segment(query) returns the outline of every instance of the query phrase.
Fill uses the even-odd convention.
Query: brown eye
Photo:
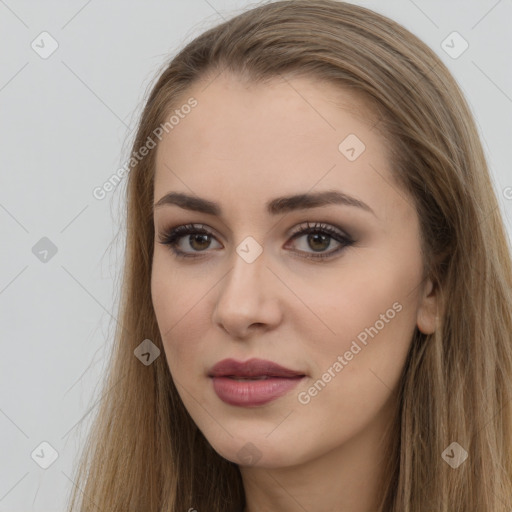
[[[165,245],[169,245],[174,254],[181,257],[195,257],[198,255],[190,254],[189,250],[184,250],[183,246],[188,244],[191,249],[192,247],[192,253],[197,252],[199,253],[204,251],[209,248],[213,235],[208,231],[202,227],[197,227],[193,225],[185,225],[183,226],[179,226],[164,233],[159,236],[159,242]]]
[[[319,224],[311,225],[308,223],[306,228],[299,229],[292,236],[292,241],[306,236],[304,245],[307,247],[297,252],[306,253],[305,257],[313,259],[330,258],[355,242],[352,239],[336,229],[326,224]],[[333,239],[340,245],[337,249],[325,252],[332,244]],[[311,253],[306,249],[312,249],[314,253]]]
[[[300,228],[292,234],[291,241],[305,237],[305,247],[294,252],[303,254],[305,258],[314,259],[331,258],[355,242],[341,231],[326,224],[315,224],[311,226],[308,222],[307,227]],[[176,227],[159,235],[159,242],[169,246],[171,250],[177,257],[190,258],[199,257],[208,253],[212,240],[216,240],[213,234],[202,226],[190,224]],[[333,240],[338,244],[338,248],[327,252]]]

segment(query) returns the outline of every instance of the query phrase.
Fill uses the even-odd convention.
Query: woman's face
[[[197,83],[188,93],[198,101],[194,108],[184,110],[157,148],[154,199],[155,243],[151,287],[154,307],[170,371],[186,409],[217,453],[238,464],[275,468],[303,463],[365,439],[367,446],[378,442],[394,403],[392,394],[399,380],[415,327],[428,334],[435,329],[434,300],[430,280],[422,280],[419,223],[412,201],[394,182],[384,140],[377,134],[358,99],[332,85],[301,78],[249,86],[224,73],[207,85]],[[286,378],[265,366],[255,368],[255,375],[276,374],[273,378],[240,381],[228,376],[211,378],[211,368],[218,362],[229,358],[242,362],[255,358],[271,361],[300,375]],[[195,234],[180,231],[173,246],[161,242],[174,227],[194,224]],[[188,200],[164,201],[170,192],[192,197]],[[326,191],[333,192],[330,203],[321,199]],[[239,370],[227,369],[224,375],[237,375]]]

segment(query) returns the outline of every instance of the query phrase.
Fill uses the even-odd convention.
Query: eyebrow
[[[364,202],[340,191],[334,190],[328,190],[326,191],[311,193],[305,193],[279,197],[269,201],[266,204],[266,209],[269,214],[276,215],[292,211],[312,208],[335,204],[350,206],[359,208],[376,216],[375,212]],[[200,212],[206,214],[222,217],[222,208],[218,203],[206,199],[177,192],[170,192],[163,196],[158,202],[154,204],[154,210],[165,205],[176,205],[184,209]]]

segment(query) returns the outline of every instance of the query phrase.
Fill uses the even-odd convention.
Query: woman
[[[137,155],[127,183],[127,239],[121,320],[101,408],[88,440],[70,510],[75,510],[222,511],[471,512],[506,512],[512,507],[511,381],[512,377],[511,260],[500,212],[472,115],[454,79],[436,55],[416,37],[396,23],[365,8],[330,0],[295,0],[263,4],[205,32],[186,46],[170,63],[154,85],[141,118],[133,148]]]

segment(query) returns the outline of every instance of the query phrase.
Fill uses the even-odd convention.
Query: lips
[[[243,362],[230,359],[225,359],[214,365],[208,374],[212,381],[214,391],[222,401],[232,406],[247,407],[261,406],[278,398],[290,392],[306,376],[303,372],[292,370],[267,360],[253,359]]]
[[[254,358],[247,361],[243,362],[232,359],[225,359],[219,362],[212,367],[208,374],[209,377],[230,377],[236,379],[248,379],[255,380],[276,377],[286,378],[303,377],[305,373],[286,368],[271,361]]]

